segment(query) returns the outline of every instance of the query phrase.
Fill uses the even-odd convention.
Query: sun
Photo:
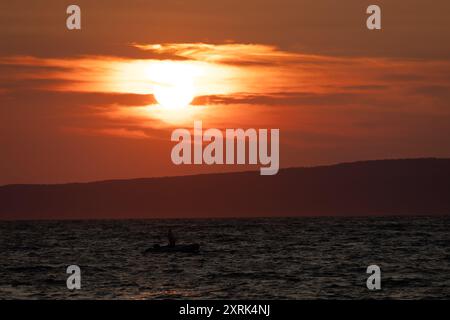
[[[179,109],[187,107],[194,99],[194,89],[192,83],[184,81],[180,81],[179,79],[173,79],[172,81],[164,83],[159,84],[154,86],[154,96],[159,105],[166,108],[171,109]]]
[[[191,69],[187,66],[182,64],[171,62],[161,62],[157,68],[153,70],[154,74],[153,94],[159,105],[165,108],[177,110],[185,108],[192,102],[195,96],[194,79],[194,75]]]

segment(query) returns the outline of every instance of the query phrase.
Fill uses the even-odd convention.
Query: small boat
[[[144,253],[198,253],[200,248],[200,244],[195,244],[179,245],[171,246],[165,245],[167,246],[161,246],[157,244],[152,247],[145,250]]]

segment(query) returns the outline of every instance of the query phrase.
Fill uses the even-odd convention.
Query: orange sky
[[[46,0],[39,3],[23,1],[0,5],[0,145],[2,152],[0,163],[0,184],[17,183],[52,183],[242,170],[256,167],[224,166],[174,166],[170,159],[170,133],[175,127],[191,128],[194,120],[203,120],[203,127],[232,128],[280,128],[280,163],[282,167],[323,164],[368,159],[418,157],[450,157],[450,22],[446,15],[450,8],[448,1],[378,1],[383,11],[383,30],[373,32],[365,28],[365,8],[369,3],[355,0],[337,4],[333,1],[226,1],[126,1],[101,1],[77,1],[82,10],[82,31],[67,31],[65,27],[65,2]],[[153,95],[161,83],[182,77],[192,80],[196,97],[189,108],[173,111],[158,106]]]

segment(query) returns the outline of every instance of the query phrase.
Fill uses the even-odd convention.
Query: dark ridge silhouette
[[[404,160],[390,160],[368,161],[316,167],[282,169],[276,176],[260,176],[259,171],[174,177],[153,178],[53,185],[9,185],[0,187],[0,219],[87,219],[122,218],[191,218],[285,216],[318,216],[417,215],[450,215],[450,159],[408,159]]]

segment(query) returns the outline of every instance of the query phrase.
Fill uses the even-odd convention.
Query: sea
[[[274,299],[450,299],[450,217],[315,217],[309,218],[207,219],[154,220],[22,221],[0,221],[0,299]],[[164,245],[167,241],[166,236],[170,228],[180,244],[200,243],[200,253],[143,253],[155,244]],[[373,264],[380,268],[380,290],[369,290],[367,286],[367,268]],[[80,267],[80,289],[68,290],[67,279],[72,275],[65,272],[70,264]]]

